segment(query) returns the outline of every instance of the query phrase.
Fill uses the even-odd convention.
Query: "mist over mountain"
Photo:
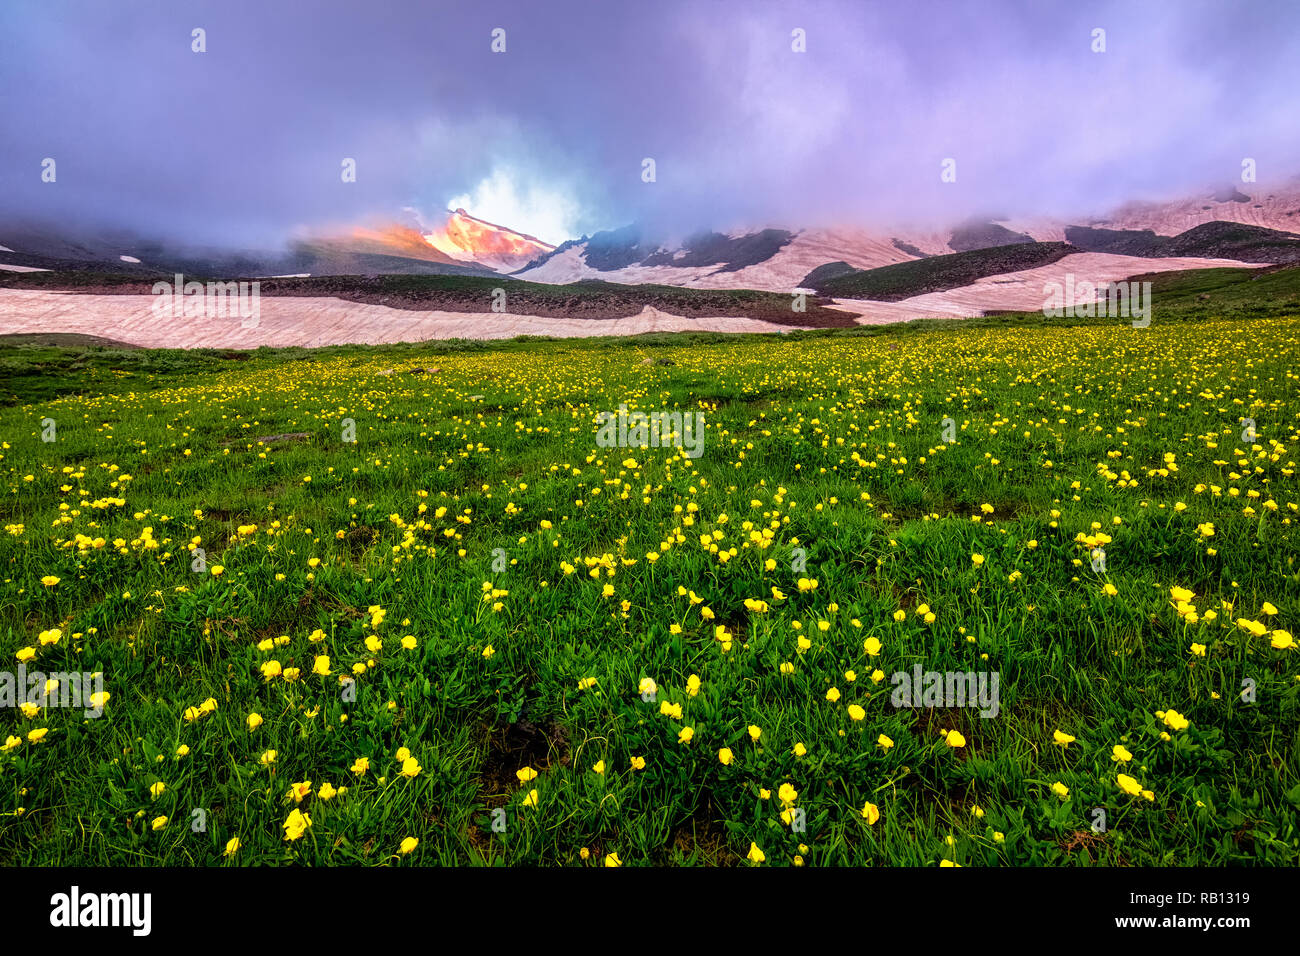
[[[1300,133],[1285,92],[1300,87],[1300,8],[1290,3],[1189,2],[963,5],[935,2],[871,5],[842,0],[807,3],[673,2],[628,7],[612,17],[604,4],[575,0],[547,4],[435,5],[406,0],[378,5],[322,0],[311,11],[247,0],[139,0],[126,5],[12,0],[0,7],[0,221],[51,222],[238,249],[288,249],[298,230],[390,219],[404,207],[435,223],[456,199],[469,215],[554,245],[635,222],[650,236],[893,224],[925,231],[996,211],[1009,217],[1049,216],[1068,222],[1131,200],[1178,201],[1209,183],[1238,183],[1244,159],[1252,159],[1259,188],[1274,188],[1300,167]],[[42,181],[46,159],[55,160],[57,179]],[[941,180],[945,160],[953,161],[954,181]],[[204,52],[193,51],[195,29],[203,30]],[[497,29],[503,30],[504,52],[492,52]],[[355,162],[355,181],[343,181],[347,160]]]

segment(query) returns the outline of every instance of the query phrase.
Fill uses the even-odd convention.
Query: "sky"
[[[1300,175],[1300,5],[1292,0],[910,1],[618,0],[312,0],[4,0],[0,5],[0,221],[43,221],[234,245],[271,245],[303,230],[398,219],[409,209],[431,226],[455,206],[552,243],[633,222],[661,231],[786,227],[950,224],[971,215],[1062,216],[1100,213],[1130,198],[1172,198],[1240,180],[1242,159],[1253,158],[1261,186]],[[942,182],[944,160],[955,160],[956,181]],[[55,182],[41,181],[45,159],[55,160]],[[355,160],[355,182],[342,181],[345,159]],[[195,28],[205,30],[205,52],[193,51]],[[504,53],[492,49],[496,29],[504,30]],[[644,160],[654,160],[654,182],[644,181]],[[1105,52],[1094,52],[1096,29],[1104,30]]]

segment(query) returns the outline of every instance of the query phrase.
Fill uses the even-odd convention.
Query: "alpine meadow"
[[[627,926],[639,946],[650,914],[676,943],[772,946],[772,922],[820,926],[857,912],[922,946],[969,940],[1028,949],[1062,937],[1113,948],[1130,929],[1192,930],[1238,950],[1287,933],[1300,857],[1300,8],[1294,0],[707,0],[380,0],[0,1],[0,879],[17,947],[150,938],[178,950],[230,937],[273,947],[359,949],[459,920],[526,943],[532,926]]]
[[[1296,270],[1259,276],[1227,270],[1156,279],[1164,309],[1146,329],[1121,320],[1014,316],[813,332],[179,352],[14,339],[0,353],[10,403],[3,409],[0,651],[29,676],[0,716],[0,856],[17,865],[496,864],[1026,865],[1298,864],[1300,661],[1292,634],[1300,611]],[[698,456],[666,429],[655,446],[601,447],[597,432],[623,406],[654,421],[699,423]],[[70,703],[59,675],[94,674],[99,696]]]

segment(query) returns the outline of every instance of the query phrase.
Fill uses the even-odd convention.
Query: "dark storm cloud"
[[[1300,139],[1293,98],[1300,85],[1300,9],[1292,2],[939,3],[585,2],[277,2],[273,0],[124,0],[120,3],[7,0],[0,12],[0,216],[103,224],[206,241],[269,243],[303,226],[393,218],[410,205],[431,218],[452,196],[475,193],[487,179],[509,184],[533,220],[574,235],[639,219],[671,229],[734,225],[948,221],[979,210],[1023,215],[1093,211],[1135,196],[1171,195],[1237,178],[1243,156],[1257,159],[1262,184],[1300,173]],[[940,162],[956,159],[958,182],[940,183]],[[39,180],[44,157],[57,160],[57,183]],[[344,157],[357,160],[357,183],[340,182]],[[507,53],[491,53],[491,30],[505,28]],[[206,29],[207,53],[191,52],[191,30]],[[1091,52],[1091,30],[1106,29],[1106,53]],[[794,28],[806,30],[807,53],[790,50]],[[657,182],[642,183],[641,162],[656,160]]]

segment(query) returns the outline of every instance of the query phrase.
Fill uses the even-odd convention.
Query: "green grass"
[[[927,257],[923,259],[845,273],[835,269],[828,274],[824,265],[808,275],[801,283],[826,296],[896,301],[931,292],[942,291],[967,285],[982,277],[1033,268],[1053,263],[1078,250],[1064,242],[1026,242]]]
[[[1292,865],[1300,863],[1300,658],[1235,625],[1238,618],[1295,633],[1300,615],[1295,448],[1300,436],[1295,360],[1300,340],[1289,271],[1252,279],[1225,274],[1160,278],[1152,327],[1010,316],[809,334],[256,351],[243,361],[208,353],[60,349],[39,343],[0,348],[10,406],[1,408],[0,656],[35,648],[31,669],[102,672],[110,700],[97,720],[70,709],[0,710],[0,797],[0,861],[11,864],[577,864],[598,865],[612,852],[625,864],[742,864],[755,843],[771,865],[1026,865]],[[621,405],[704,412],[705,453],[597,447],[595,414]],[[959,707],[894,708],[888,675],[919,665],[930,671],[995,671],[1001,676],[998,717]],[[781,785],[794,788],[807,830],[796,834],[781,818]],[[1106,573],[1093,571],[1082,535],[1108,534]],[[1171,587],[1194,592],[1195,624],[1172,606]],[[296,808],[313,824],[291,842],[282,825]],[[301,676],[267,681],[259,668],[272,658]],[[1152,798],[1124,794],[1117,773],[1130,774]],[[193,538],[206,552],[207,572],[191,569]],[[258,437],[301,432],[308,438],[259,446]],[[337,680],[359,666],[354,701]],[[313,793],[298,805],[286,794],[307,780]],[[1094,808],[1106,809],[1107,831],[1091,833]],[[654,704],[638,694],[645,677],[659,685]],[[422,768],[403,777],[400,747]],[[1256,420],[1255,441],[1242,440],[1242,417]],[[319,655],[329,655],[330,676],[311,673]],[[41,441],[43,419],[54,420],[56,442]],[[216,711],[186,720],[209,697]]]

